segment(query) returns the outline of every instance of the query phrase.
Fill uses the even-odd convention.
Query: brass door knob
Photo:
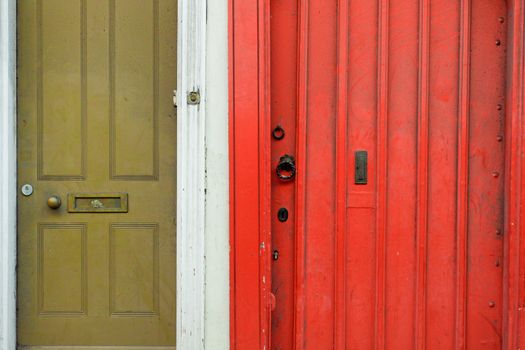
[[[50,196],[47,201],[47,205],[52,209],[58,209],[61,205],[61,200],[59,196],[56,195]]]

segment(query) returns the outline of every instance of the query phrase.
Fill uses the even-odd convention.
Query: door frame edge
[[[207,11],[206,0],[187,1],[178,0],[177,77],[176,103],[177,107],[177,306],[177,349],[204,349],[205,325],[205,244],[206,164],[206,122],[206,41]],[[190,94],[196,94],[199,101],[190,101]]]
[[[16,97],[16,0],[0,0],[0,151],[0,277],[0,349],[14,349],[16,345],[16,202]]]

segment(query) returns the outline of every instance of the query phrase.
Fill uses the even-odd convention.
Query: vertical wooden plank
[[[377,139],[377,190],[376,247],[376,289],[375,312],[375,349],[381,350],[385,348],[385,295],[386,273],[386,247],[387,207],[387,188],[388,134],[388,65],[389,43],[389,0],[379,0],[379,9],[378,14],[379,18],[378,63]]]
[[[417,220],[418,128],[418,77],[419,67],[418,36],[419,0],[405,0],[403,1],[391,1],[389,5],[389,47],[388,58],[389,62],[388,83],[388,128],[387,132],[388,156],[387,170],[388,182],[386,188],[387,192],[386,255],[385,347],[397,349],[414,348],[414,320],[416,304],[417,254],[416,229]]]
[[[525,131],[524,101],[525,93],[525,1],[521,0],[510,1],[508,21],[510,33],[509,37],[511,50],[509,60],[510,67],[509,76],[507,107],[508,112],[506,137],[507,141],[506,155],[507,153],[506,176],[505,226],[506,238],[505,246],[506,261],[504,274],[505,286],[505,321],[503,329],[505,336],[503,340],[503,348],[508,350],[521,348],[525,347],[525,319],[523,315],[524,309],[525,289],[522,284],[525,279],[525,246],[523,242],[525,235],[525,229],[523,225],[523,218],[525,214],[525,204],[523,200],[523,187],[525,183],[525,172],[523,158]]]
[[[426,346],[426,308],[427,266],[428,204],[428,177],[429,155],[429,93],[430,37],[430,4],[429,0],[419,0],[419,61],[418,94],[418,139],[417,151],[418,155],[417,168],[417,222],[416,226],[417,234],[416,240],[417,252],[416,302],[415,329],[415,345],[416,349],[424,349]]]
[[[271,289],[271,223],[270,219],[271,211],[271,183],[269,174],[271,173],[270,164],[271,155],[270,142],[270,124],[271,120],[270,109],[270,36],[270,0],[258,0],[257,22],[258,26],[258,100],[259,104],[258,117],[258,140],[259,154],[258,159],[259,179],[259,259],[260,329],[259,333],[260,349],[269,349],[271,333],[271,301],[270,297]]]
[[[458,142],[458,170],[457,208],[456,247],[457,254],[456,259],[456,331],[455,339],[456,345],[456,349],[466,349],[466,319],[467,275],[467,259],[468,203],[469,137],[470,71],[470,35],[471,11],[470,0],[461,0],[460,38],[459,95],[459,99]]]
[[[351,0],[349,6],[349,12],[356,15],[349,16],[349,32],[348,113],[347,125],[348,129],[347,144],[348,188],[346,234],[346,310],[346,345],[348,349],[373,349],[375,338],[375,271],[376,235],[377,161],[377,134],[378,68],[378,13],[379,1]],[[365,149],[368,153],[368,183],[364,185],[355,184],[353,173],[355,165],[354,152]]]
[[[306,205],[305,209],[306,265],[306,314],[305,349],[314,350],[333,347],[334,333],[334,278],[336,221],[335,216],[336,196],[335,192],[336,168],[335,155],[336,151],[337,59],[337,1],[311,0],[309,4],[310,13],[308,31],[309,41],[307,78],[308,82],[307,86],[306,137],[306,153],[307,161],[306,168],[298,168],[298,172],[306,172]]]
[[[426,297],[426,349],[453,349],[455,332],[456,268],[455,256],[456,232],[456,208],[457,196],[456,192],[457,172],[458,83],[459,61],[459,2],[451,2],[447,0],[431,0],[431,27],[429,87],[429,114],[428,215]]]
[[[294,332],[295,339],[294,348],[296,350],[304,349],[306,340],[305,337],[306,318],[305,311],[306,306],[305,298],[306,293],[305,289],[306,273],[306,239],[305,235],[306,209],[306,171],[300,171],[306,168],[307,161],[306,156],[306,141],[307,109],[308,91],[307,93],[308,78],[309,10],[310,0],[305,0],[300,2],[299,9],[299,22],[298,26],[299,30],[298,57],[298,83],[296,135],[296,165],[299,170],[296,176],[296,187],[295,210],[296,217],[295,230],[296,239],[295,246],[296,261],[295,270],[295,309]]]
[[[507,13],[505,1],[493,1],[485,3],[481,1],[471,1],[470,58],[469,126],[468,197],[467,282],[466,331],[466,348],[501,348],[502,320],[502,271],[503,246],[504,156],[505,142],[501,138],[505,131],[505,81],[506,65],[505,52],[507,47],[506,24],[500,22],[499,18]]]
[[[258,349],[260,345],[259,333],[261,328],[260,320],[259,265],[259,149],[258,141],[259,133],[258,68],[258,38],[257,17],[258,3],[252,2],[235,2],[233,15],[234,27],[234,41],[233,45],[234,55],[234,89],[232,98],[234,105],[233,117],[234,129],[230,134],[233,139],[234,147],[232,158],[234,165],[234,195],[231,212],[234,217],[234,245],[235,262],[232,268],[234,277],[232,289],[235,294],[235,309],[234,314],[236,330],[235,349]]]
[[[231,74],[230,79],[230,168],[231,187],[230,200],[232,260],[231,265],[231,291],[232,295],[231,324],[231,349],[248,349],[267,348],[269,340],[269,295],[271,282],[268,274],[269,248],[269,157],[269,121],[268,60],[269,56],[268,43],[268,18],[269,3],[265,0],[251,2],[230,0],[230,25],[229,29]]]
[[[272,128],[279,126],[284,130],[283,138],[279,140],[272,137],[271,146],[271,164],[275,166],[284,154],[295,155],[296,150],[295,127],[297,112],[297,86],[298,20],[297,12],[299,4],[297,0],[271,1],[271,95]],[[284,182],[272,172],[272,191],[271,195],[272,209],[272,251],[278,250],[279,254],[278,260],[272,262],[272,292],[275,296],[276,301],[275,308],[272,313],[272,329],[271,342],[273,348],[292,349],[294,341],[293,326],[295,311],[294,303],[295,251],[295,185],[294,181]],[[277,218],[280,208],[286,208],[288,212],[288,219],[284,223]]]
[[[338,0],[338,7],[337,48],[337,112],[336,135],[336,181],[335,185],[336,203],[335,267],[335,273],[334,300],[335,304],[334,315],[334,349],[341,350],[345,349],[346,345],[346,263],[346,209],[347,187],[347,139],[348,131],[347,127],[348,113],[348,80],[349,58],[348,54],[349,18],[349,0]]]

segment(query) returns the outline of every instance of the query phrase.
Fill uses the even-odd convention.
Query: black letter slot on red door
[[[356,151],[355,154],[355,184],[367,184],[367,160],[368,158],[367,151]]]

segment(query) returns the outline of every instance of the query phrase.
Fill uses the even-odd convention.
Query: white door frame
[[[206,76],[206,0],[179,0],[178,9],[178,43],[177,58],[178,80],[176,96],[177,108],[177,271],[177,348],[182,349],[204,349],[205,277],[205,164],[206,90],[205,86]]]
[[[1,350],[15,349],[16,337],[16,0],[0,0],[0,204],[0,346]]]
[[[177,158],[177,348],[182,349],[205,349],[205,326],[210,323],[216,330],[210,332],[214,340],[206,343],[216,349],[229,349],[228,323],[228,215],[224,208],[228,208],[227,177],[228,172],[227,143],[227,21],[227,0],[220,0],[208,5],[208,11],[214,13],[213,27],[207,26],[207,0],[179,0],[178,45],[178,66],[177,103],[178,107]],[[16,171],[16,0],[0,0],[0,225],[0,350],[16,349],[16,200],[17,196]],[[206,132],[210,133],[206,126],[206,88],[209,84],[213,86],[210,90],[210,105],[217,109],[210,124],[217,129],[209,139],[214,148],[213,152],[206,152]],[[220,65],[206,65],[206,36],[211,42],[210,47]],[[206,246],[210,248],[207,259],[213,261],[214,277],[206,276]],[[188,104],[188,93],[193,91],[200,92],[200,104]],[[205,296],[217,294],[226,296],[225,300],[215,300],[213,305],[208,304]],[[206,214],[207,198],[219,210]],[[209,181],[205,178],[208,165],[217,179]],[[206,71],[211,72],[210,77],[219,81],[206,81]],[[206,293],[205,284],[215,292]],[[206,231],[206,224],[214,229]],[[205,188],[213,193],[207,194]]]

